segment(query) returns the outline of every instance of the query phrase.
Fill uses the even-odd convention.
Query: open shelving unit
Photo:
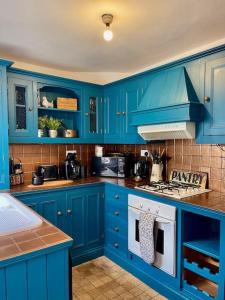
[[[183,219],[184,223],[183,252],[183,289],[192,294],[203,299],[217,299],[219,287],[220,257],[220,222],[219,220],[189,212],[184,212]]]
[[[38,88],[38,117],[45,116],[51,117],[61,120],[64,125],[66,129],[75,130],[78,132],[77,137],[73,138],[67,138],[63,137],[62,133],[59,129],[59,136],[56,138],[52,138],[48,137],[46,129],[44,136],[39,139],[44,142],[48,141],[51,142],[56,139],[60,141],[64,140],[65,141],[77,140],[79,137],[79,131],[81,127],[81,112],[79,109],[79,101],[80,97],[76,93],[76,92],[68,88],[46,85],[40,85]],[[77,110],[57,108],[56,105],[56,101],[58,97],[65,98],[76,98],[78,102],[78,108]],[[54,108],[49,108],[43,107],[42,104],[43,97],[47,98],[48,102],[53,102]]]

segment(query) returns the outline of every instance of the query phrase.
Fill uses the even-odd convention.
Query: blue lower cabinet
[[[42,216],[54,225],[58,227],[63,230],[65,226],[64,227],[63,217],[65,213],[66,197],[65,193],[63,192],[48,192],[48,193],[28,195],[17,195],[16,197],[29,207],[33,209]]]
[[[0,300],[14,300],[16,299],[21,300],[69,300],[69,284],[68,253],[69,244],[65,243],[42,250],[23,257],[16,257],[0,263]]]
[[[87,188],[83,188],[69,191],[67,197],[67,207],[71,212],[70,214],[71,220],[69,223],[69,229],[68,234],[74,239],[74,243],[72,247],[72,255],[74,264],[78,264],[99,256],[103,254],[104,240],[104,189],[101,187],[91,187]]]

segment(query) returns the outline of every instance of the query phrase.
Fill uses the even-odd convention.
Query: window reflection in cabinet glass
[[[26,129],[27,125],[26,127],[26,89],[25,87],[17,86],[15,88],[15,93],[16,111],[16,128],[19,129]]]
[[[96,110],[96,98],[94,97],[89,97],[89,105],[90,121],[90,127],[89,129],[91,133],[96,133],[97,131],[97,121],[96,117],[97,119]]]

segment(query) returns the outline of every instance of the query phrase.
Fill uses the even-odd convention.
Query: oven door
[[[156,217],[154,229],[155,245],[155,261],[153,265],[166,272],[171,275],[175,276],[175,271],[176,273],[175,266],[176,241],[175,239],[176,235],[175,230],[175,222],[160,217]],[[128,212],[128,247],[129,251],[135,254],[141,258],[140,244],[139,233],[139,217],[141,211],[132,207],[129,207]]]

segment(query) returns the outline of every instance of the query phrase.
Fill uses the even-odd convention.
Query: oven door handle
[[[166,219],[160,218],[156,218],[155,221],[161,223],[165,224],[169,224],[172,222],[168,221],[164,220]]]

